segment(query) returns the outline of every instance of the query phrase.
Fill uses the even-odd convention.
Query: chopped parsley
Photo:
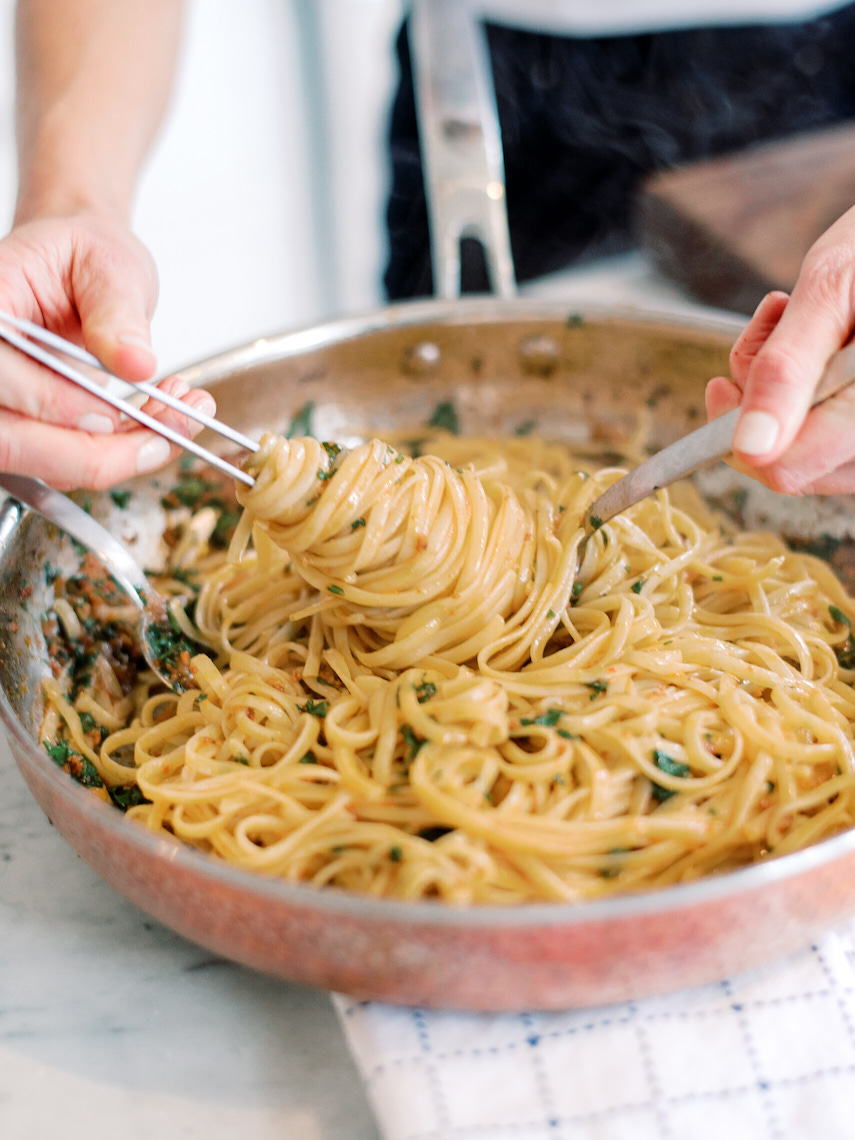
[[[574,599],[578,598],[582,591],[584,587],[582,581],[576,581],[573,585],[571,593],[572,598]]]
[[[844,625],[849,628],[851,628],[851,622],[847,615],[835,605],[828,605],[829,612],[834,621]]]
[[[527,726],[536,725],[550,727],[555,725],[563,714],[561,709],[551,707],[544,712],[533,718],[521,718],[520,723],[523,726]]]
[[[389,857],[392,862],[399,863],[403,860],[403,851],[401,847],[396,845],[391,848],[389,852]]]
[[[427,681],[423,681],[420,685],[414,686],[417,697],[418,703],[422,704],[431,699],[436,694],[436,686],[433,682]]]
[[[640,579],[631,586],[631,591],[636,594],[640,594],[642,588],[644,584],[644,579]]]
[[[115,505],[120,509],[123,510],[127,509],[132,494],[130,490],[110,490],[110,496]]]
[[[337,595],[344,595],[344,590],[340,586],[333,584],[327,587],[327,590],[331,593]]]
[[[688,765],[679,762],[660,750],[656,748],[653,753],[654,763],[661,771],[670,776],[678,778],[687,778],[690,774],[690,769]],[[653,796],[657,801],[662,802],[670,798],[675,794],[673,790],[654,783],[653,788]]]
[[[533,419],[528,419],[522,423],[515,429],[514,434],[519,437],[529,436],[533,432],[537,425],[537,421]]]
[[[366,527],[366,521],[364,517],[360,517],[356,519],[351,523],[352,530],[355,530],[361,527]]]
[[[314,410],[314,403],[308,400],[303,406],[292,418],[285,434],[288,439],[304,436],[312,436],[312,418]]]
[[[850,620],[846,614],[834,605],[829,605],[829,613],[834,621],[845,626],[850,631],[845,644],[836,651],[840,667],[846,669],[855,669],[855,636],[852,631]]]
[[[401,733],[405,743],[406,749],[406,754],[405,758],[408,765],[412,763],[427,740],[416,735],[411,727],[405,723],[401,727]]]
[[[221,484],[193,475],[182,478],[170,491],[169,495],[164,498],[164,504],[167,508],[172,505],[169,500],[172,496],[181,505],[191,509],[196,507],[203,495],[212,491],[219,490]]]
[[[437,404],[428,422],[429,427],[445,430],[451,434],[458,435],[460,431],[459,419],[453,401],[443,401]]]
[[[599,516],[591,515],[589,521],[592,528],[596,530],[600,529],[603,525],[603,520]]]
[[[606,692],[608,688],[608,683],[600,680],[585,683],[586,687],[592,690],[590,698],[592,701],[596,699],[598,695]]]
[[[322,700],[316,701],[310,697],[304,705],[296,705],[300,711],[319,718],[326,716],[329,710],[330,704],[329,700]]]
[[[45,748],[52,761],[56,764],[61,767],[68,761],[70,755],[74,754],[69,744],[64,741],[53,744],[45,741]]]
[[[107,789],[113,803],[122,810],[126,811],[131,807],[150,802],[144,795],[141,789],[136,785],[123,785],[125,786],[111,787]]]

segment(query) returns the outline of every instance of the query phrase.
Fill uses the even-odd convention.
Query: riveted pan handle
[[[516,289],[507,218],[501,137],[485,33],[464,0],[413,0],[409,31],[430,225],[434,282],[438,297],[457,298],[461,291],[460,241],[467,236],[477,238],[483,246],[493,291],[506,299],[515,296]]]

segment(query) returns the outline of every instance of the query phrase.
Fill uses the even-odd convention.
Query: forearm
[[[139,170],[163,116],[171,88],[181,28],[182,0],[19,0],[17,20],[19,191],[15,223],[95,209],[127,222]]]

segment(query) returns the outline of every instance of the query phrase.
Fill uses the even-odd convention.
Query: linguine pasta
[[[186,521],[164,587],[178,592],[194,579],[199,588],[191,632],[206,649],[191,658],[195,687],[181,694],[160,692],[145,676],[127,693],[109,675],[68,696],[59,680],[48,682],[44,739],[61,741],[111,789],[131,789],[128,813],[139,825],[177,838],[237,866],[292,880],[411,900],[434,897],[456,904],[574,901],[676,883],[793,851],[851,826],[855,817],[854,605],[826,565],[764,533],[729,533],[698,504],[661,491],[604,525],[588,544],[577,575],[583,511],[622,471],[576,460],[564,446],[531,439],[487,440],[436,436],[417,459],[375,439],[348,452],[310,438],[287,440],[270,434],[247,463],[256,485],[237,490],[244,512],[227,553],[212,551],[199,510]]]

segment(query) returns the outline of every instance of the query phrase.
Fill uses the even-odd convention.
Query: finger
[[[807,495],[831,495],[852,494],[855,490],[855,462],[850,462],[839,467],[828,475],[818,478],[815,482],[804,487],[803,493]]]
[[[78,488],[100,489],[161,467],[177,455],[181,450],[150,430],[139,428],[99,436],[33,420],[11,412],[0,410],[0,470],[35,476],[62,490]],[[210,393],[194,389],[184,401],[207,413],[213,403]],[[187,435],[197,435],[202,426],[186,417],[175,416],[187,425]]]
[[[809,251],[790,299],[776,325],[750,365],[734,440],[734,452],[751,466],[766,466],[776,461],[793,442],[808,411],[816,385],[830,356],[846,342],[851,332],[855,302],[855,210],[851,210]]]
[[[838,469],[846,469],[855,459],[855,391],[848,387],[831,399],[819,405],[810,412],[795,441],[780,460],[761,469],[764,482],[775,490],[789,494],[821,493],[839,493],[850,490],[847,474],[836,475]]]
[[[747,380],[750,367],[755,357],[779,322],[789,300],[788,294],[781,291],[772,291],[762,299],[747,325],[735,342],[730,354],[730,364],[732,379],[742,390]]]
[[[187,381],[178,377],[170,377],[157,385],[160,389],[175,397],[180,398],[182,402],[211,417],[216,414],[216,404],[212,395],[205,390],[199,389],[190,390]],[[166,405],[160,403],[153,396],[143,405],[142,410],[173,429],[192,438],[199,434],[203,427],[199,422]]]
[[[0,344],[0,406],[33,419],[101,434],[108,434],[117,429],[121,419],[121,413],[48,368],[33,361],[23,353],[4,344]],[[102,386],[106,384],[107,377],[95,369],[81,367],[93,382]]]
[[[34,476],[61,490],[77,488],[101,489],[161,466],[170,460],[175,450],[166,440],[144,429],[130,432],[96,436],[36,421],[0,410],[0,469],[15,473]]]
[[[84,345],[114,374],[129,381],[148,380],[156,371],[156,357],[151,345],[150,319],[156,304],[158,291],[157,272],[148,251],[134,239],[128,238],[129,245],[82,243],[73,264],[71,285],[80,319]]]
[[[722,377],[715,377],[708,382],[705,392],[705,398],[707,417],[710,421],[716,419],[732,410],[739,405],[742,394],[739,387],[732,381]]]

